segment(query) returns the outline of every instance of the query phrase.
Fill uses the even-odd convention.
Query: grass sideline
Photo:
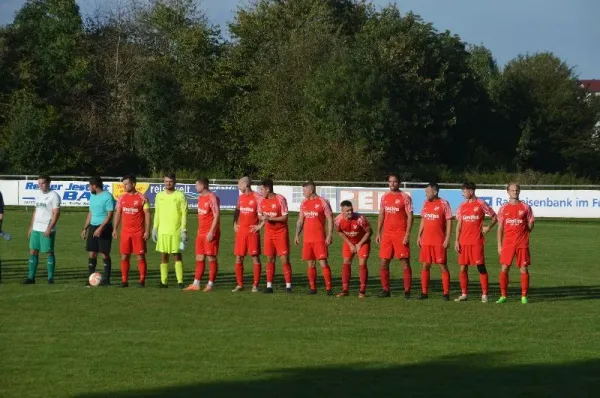
[[[357,297],[357,268],[353,268],[352,296],[340,299],[325,296],[320,272],[318,297],[307,296],[306,266],[299,260],[299,248],[292,248],[295,293],[290,296],[283,294],[281,268],[277,263],[276,294],[230,293],[234,285],[231,214],[223,215],[219,276],[215,293],[182,292],[173,287],[174,273],[170,266],[170,289],[158,290],[158,257],[150,243],[148,289],[82,288],[86,275],[86,254],[79,234],[85,214],[66,210],[60,219],[56,250],[57,264],[56,285],[45,285],[45,262],[42,255],[38,272],[38,285],[20,286],[26,275],[27,251],[26,231],[32,212],[10,211],[3,227],[14,235],[11,242],[0,241],[0,254],[3,266],[0,302],[0,397],[135,397],[232,396],[236,394],[261,397],[325,395],[331,397],[362,397],[377,394],[430,397],[593,396],[599,386],[600,358],[599,326],[600,271],[594,261],[598,251],[596,222],[539,220],[532,236],[532,256],[530,305],[519,304],[519,275],[513,268],[508,305],[482,304],[476,270],[470,272],[471,301],[464,303],[442,302],[439,269],[432,270],[432,295],[428,302],[401,299],[402,271],[397,264],[392,269],[392,299],[378,299],[373,295],[379,290],[377,245],[370,258],[369,298],[360,301]],[[492,235],[486,247],[491,286],[490,299],[498,298],[498,259]],[[340,288],[340,240],[336,237],[330,251],[336,293]],[[189,242],[184,257],[186,284],[193,280],[193,242]],[[453,299],[459,294],[457,256],[449,252]],[[413,237],[413,293],[419,292],[418,250]],[[117,243],[113,248],[114,275],[119,279]],[[196,222],[193,214],[189,216],[189,231],[195,231]],[[246,281],[250,281],[251,264],[246,258]],[[134,265],[130,277],[137,278]]]

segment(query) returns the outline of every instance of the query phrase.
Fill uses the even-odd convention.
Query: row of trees
[[[197,172],[223,178],[247,173],[283,179],[379,179],[383,173],[400,170],[409,178],[426,178],[442,170],[459,173],[468,170],[533,170],[544,173],[568,173],[597,180],[600,157],[600,138],[595,126],[600,114],[599,102],[580,87],[573,69],[551,53],[518,56],[500,70],[488,48],[465,43],[455,34],[440,32],[413,13],[404,13],[392,6],[380,9],[358,0],[258,0],[238,12],[229,26],[231,37],[227,39],[206,18],[193,0],[127,0],[99,8],[83,19],[75,0],[28,0],[11,24],[0,29],[0,170],[17,173],[83,173],[120,174],[126,172],[152,174],[167,170]]]

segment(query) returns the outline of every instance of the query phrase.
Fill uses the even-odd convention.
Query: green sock
[[[168,280],[168,264],[165,264],[161,263],[160,265],[161,283],[166,285]]]
[[[38,255],[30,255],[29,260],[29,270],[28,279],[34,280],[35,279],[36,271],[38,263]]]
[[[48,280],[54,279],[55,263],[55,258],[54,254],[48,254],[47,259]]]
[[[182,261],[176,261],[175,264],[176,277],[178,282],[179,283],[183,283],[183,265]]]

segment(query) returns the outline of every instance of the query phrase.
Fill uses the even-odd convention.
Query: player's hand
[[[93,236],[96,237],[100,237],[101,233],[102,233],[103,227],[100,226],[94,231]]]
[[[86,228],[82,229],[82,230],[80,235],[83,240],[86,240],[88,230]]]
[[[502,249],[502,247],[500,246],[498,246],[498,254],[501,255]]]
[[[31,237],[32,229],[33,228],[29,228],[27,236],[29,239]]]
[[[52,232],[50,228],[47,228],[44,233],[45,238],[46,237],[49,237],[50,236]]]
[[[332,241],[332,237],[331,236],[327,236],[325,242],[327,246],[331,245]]]
[[[158,239],[158,232],[157,228],[154,228],[152,231],[152,240],[156,243]]]
[[[186,231],[182,230],[180,234],[181,238],[181,239],[183,242],[187,242],[188,238]]]
[[[421,237],[418,237],[417,242],[418,247],[421,247]],[[404,243],[405,245],[407,244],[405,243]]]
[[[294,239],[294,243],[297,247],[298,246],[300,242],[299,241],[299,237],[297,234]]]
[[[355,253],[359,252],[358,251],[356,247],[356,245],[352,244],[347,245],[349,246],[351,253],[355,254]]]
[[[403,245],[406,246],[409,244],[409,237],[410,236],[406,235],[403,240]]]
[[[362,246],[363,245],[359,243],[355,245],[356,253],[359,253]]]
[[[250,229],[251,231],[251,232],[255,233],[259,231],[258,225],[252,225]]]
[[[482,229],[482,233],[485,235],[490,231],[490,227],[488,226],[484,226]]]
[[[237,233],[239,229],[239,226],[236,222],[234,225],[234,232]]]
[[[376,243],[379,244],[381,243],[381,238],[379,234],[377,234],[376,239]]]
[[[455,251],[458,253],[460,253],[460,246],[458,241],[456,241],[454,247]]]
[[[448,248],[449,244],[449,240],[447,238],[443,243],[443,245],[444,249]]]
[[[147,231],[145,231],[143,235],[143,238],[146,242],[149,238],[150,233]]]
[[[118,233],[116,229],[114,229],[112,235],[113,239],[117,239],[118,237]]]
[[[214,237],[214,236],[213,232],[210,232],[210,230],[206,236],[207,243],[208,242],[212,242],[212,241]]]

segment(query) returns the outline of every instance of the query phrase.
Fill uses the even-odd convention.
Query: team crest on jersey
[[[401,201],[398,199],[396,199],[394,203],[397,205],[400,204]]]
[[[479,209],[479,207],[474,207],[473,210],[475,212],[477,212]]]
[[[276,204],[271,204],[271,208],[274,209],[276,208]]]
[[[139,201],[135,200],[137,201],[133,201],[133,206],[138,206]]]
[[[204,205],[205,208],[208,208],[209,207],[209,203],[207,201]]]
[[[353,227],[353,229],[356,229],[354,230],[358,229],[358,225],[356,224],[354,224]]]
[[[437,207],[434,207],[434,211],[438,211],[440,207],[439,206],[435,206]]]
[[[249,202],[249,205],[253,205],[254,203],[253,199],[252,201],[251,199]]]
[[[321,206],[319,204],[315,204],[315,209],[317,209]]]
[[[519,216],[523,215],[524,211],[523,210],[519,210],[518,213]]]

